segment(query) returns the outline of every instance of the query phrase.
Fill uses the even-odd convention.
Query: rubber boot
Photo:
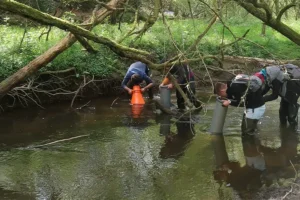
[[[299,105],[297,104],[289,104],[288,109],[288,120],[289,124],[292,129],[297,129],[298,125],[298,113]]]
[[[244,116],[242,124],[242,135],[246,135],[246,134],[250,135],[254,135],[257,129],[257,125],[258,121],[257,119],[253,119],[245,118]]]
[[[287,125],[288,109],[288,105],[290,104],[286,101],[282,99],[280,103],[279,116],[280,124],[282,127],[286,127]]]

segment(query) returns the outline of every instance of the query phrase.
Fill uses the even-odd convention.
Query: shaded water
[[[298,134],[285,130],[280,130],[278,120],[278,102],[267,103],[267,111],[260,125],[259,137],[248,137],[241,139],[240,128],[242,108],[230,108],[225,126],[224,136],[212,136],[207,133],[210,123],[214,106],[214,102],[207,104],[207,112],[193,115],[191,124],[189,118],[185,117],[178,119],[158,114],[152,105],[146,105],[139,118],[133,118],[128,101],[120,99],[110,108],[113,99],[107,98],[92,101],[87,108],[79,110],[69,109],[69,105],[50,106],[47,110],[32,109],[28,110],[20,110],[0,116],[0,199],[132,199],[253,199],[263,184],[270,185],[268,175],[283,172],[290,164],[289,160],[293,160],[294,165],[300,164],[297,159],[298,147]],[[59,140],[83,135],[88,135],[83,137],[37,148],[36,146]]]

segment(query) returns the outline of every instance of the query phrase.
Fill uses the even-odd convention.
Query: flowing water
[[[297,165],[298,141],[297,133],[279,129],[278,116],[279,101],[275,101],[267,104],[267,110],[264,118],[259,125],[259,135],[241,138],[240,127],[243,109],[230,107],[225,126],[224,136],[212,136],[207,132],[209,128],[214,106],[214,100],[206,105],[206,110],[188,117],[177,118],[164,115],[159,113],[152,104],[146,105],[138,118],[133,114],[128,101],[124,99],[118,99],[111,108],[114,98],[103,98],[98,100],[93,100],[87,107],[75,110],[64,104],[49,107],[45,110],[33,109],[19,110],[0,116],[0,199],[18,199],[22,200],[33,199],[62,199],[66,200],[119,199],[229,199],[253,199],[262,186],[268,187],[268,183],[262,179],[264,174],[282,172],[290,166],[290,159]]]

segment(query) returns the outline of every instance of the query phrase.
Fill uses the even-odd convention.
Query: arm
[[[125,89],[130,95],[132,91],[131,89],[127,87],[127,83],[129,82],[131,77],[130,78],[129,74],[126,74],[123,80],[121,85],[123,89]]]
[[[225,106],[231,105],[236,107],[240,105],[240,107],[241,106],[244,106],[240,104],[243,93],[244,90],[245,92],[246,86],[245,87],[241,85],[236,85],[232,87],[229,87],[227,90],[227,97],[230,101],[230,103],[228,102],[224,104],[226,105],[222,104]]]
[[[173,84],[170,82],[169,78],[165,77],[163,81],[162,82],[159,87],[161,87],[167,85],[169,89],[172,89],[173,88]]]
[[[278,98],[280,89],[282,87],[282,83],[279,80],[275,79],[272,83],[272,94],[268,95],[265,95],[263,98],[264,101],[266,102],[274,100]]]
[[[153,86],[153,81],[147,76],[145,76],[144,79],[145,80],[147,85],[143,88],[140,90],[143,92],[149,89]]]
[[[262,96],[263,95],[267,94],[270,89],[271,89],[269,85],[267,84],[266,84],[262,92]]]

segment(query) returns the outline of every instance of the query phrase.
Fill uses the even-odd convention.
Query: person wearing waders
[[[250,135],[254,134],[257,127],[258,122],[262,117],[265,111],[265,104],[263,100],[262,89],[262,85],[264,84],[266,77],[265,73],[262,71],[250,76],[242,74],[237,75],[233,80],[228,82],[227,84],[218,82],[215,87],[217,95],[223,98],[226,98],[226,100],[223,100],[223,106],[227,106],[231,105],[237,107],[245,107],[245,112],[243,116],[242,125],[241,130],[242,128],[242,135],[248,134]]]
[[[143,63],[138,61],[130,65],[130,66],[123,80],[121,85],[123,89],[127,91],[130,96],[132,93],[132,89],[134,85],[138,85],[140,84],[144,81],[146,82],[146,86],[142,88],[141,89],[142,92],[148,91],[149,98],[152,99],[153,99],[153,93],[152,89],[153,85],[153,82],[149,76],[149,69],[147,65]]]
[[[180,87],[183,91],[188,97],[191,102],[197,108],[201,107],[201,103],[196,98],[195,93],[196,95],[195,85],[195,81],[194,74],[190,67],[186,64],[182,63],[172,66],[169,72],[169,73],[175,77]],[[178,109],[183,110],[185,109],[185,101],[183,97],[177,89],[176,88],[176,93],[177,103]],[[169,79],[169,78],[165,77],[159,87],[166,86],[170,89],[173,89],[173,85]]]
[[[263,97],[265,102],[271,101],[277,99],[279,95],[281,98],[279,113],[280,124],[285,127],[289,121],[290,126],[296,128],[298,124],[298,112],[299,106],[297,102],[299,97],[300,91],[300,70],[297,66],[290,64],[280,66],[270,66],[266,67],[267,80],[263,94],[266,94],[271,88],[272,93]],[[299,80],[292,80],[297,79]]]

